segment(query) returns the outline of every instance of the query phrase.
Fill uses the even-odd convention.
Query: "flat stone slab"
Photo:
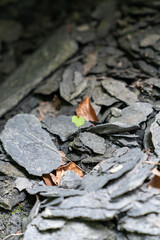
[[[1,135],[1,139],[3,146],[5,150],[12,158],[16,162],[21,166],[23,166],[30,174],[38,176],[42,176],[42,174],[50,173],[53,170],[58,168],[61,164],[61,157],[56,147],[52,141],[49,135],[46,131],[41,128],[41,124],[35,116],[27,114],[18,114],[9,120],[6,125]]]
[[[159,156],[157,157],[160,157],[160,114],[159,112],[156,116],[155,121],[151,124],[150,131],[152,135],[152,140],[154,148],[155,153]]]
[[[11,76],[7,78],[1,86],[0,91],[0,100],[1,104],[0,109],[0,116],[1,116],[13,107],[25,96],[39,83],[52,72],[55,70],[70,57],[77,51],[78,47],[75,41],[70,38],[66,31],[64,27],[63,27],[53,34],[53,35],[49,40],[21,65]]]
[[[128,104],[128,105],[132,104],[137,101],[138,101],[137,95],[134,92],[130,91],[125,82],[119,81],[112,78],[106,78],[106,79],[102,81],[102,85],[107,92],[112,96]]]
[[[97,240],[114,239],[115,235],[114,231],[111,231],[106,225],[104,228],[104,225],[100,223],[95,222],[91,223],[84,223],[86,222],[75,220],[77,221],[66,221],[65,225],[60,229],[56,231],[51,232],[47,231],[43,232],[38,230],[37,227],[37,221],[35,218],[28,226],[26,231],[24,235],[24,240],[31,240],[35,239],[48,240],[54,239],[59,240],[65,239],[66,240],[82,240],[87,239],[94,240],[99,239]],[[56,220],[54,221],[58,221],[60,220]]]
[[[153,109],[152,110],[152,105],[148,103],[141,102],[137,102],[123,109],[122,108],[121,114],[123,114],[119,117],[111,117],[110,121],[111,123],[118,122],[125,124],[125,123],[128,124],[138,125],[142,122],[146,121],[148,115],[152,113]]]
[[[99,124],[88,129],[89,132],[91,132],[101,135],[107,135],[116,133],[125,132],[136,130],[138,129],[138,126],[136,125],[126,123],[116,122],[114,123],[109,123]]]
[[[70,137],[77,132],[79,128],[81,129],[86,128],[92,125],[90,124],[92,123],[87,122],[83,125],[78,128],[72,121],[72,117],[70,116],[61,115],[56,118],[46,117],[43,121],[44,126],[47,130],[53,134],[58,135],[62,141],[65,141],[69,139],[69,137]]]
[[[80,133],[79,136],[80,141],[86,146],[90,148],[95,153],[100,154],[104,154],[105,152],[106,147],[105,146],[105,142],[104,138],[101,137],[89,132],[83,132],[85,133]]]

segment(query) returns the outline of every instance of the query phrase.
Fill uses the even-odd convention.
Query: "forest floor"
[[[160,82],[159,78],[160,54],[160,4],[158,0],[147,1],[139,0],[121,1],[111,0],[91,3],[88,1],[85,9],[77,4],[70,7],[57,5],[51,1],[40,1],[39,6],[36,1],[26,1],[22,4],[16,0],[6,5],[0,4],[0,153],[0,239],[28,240],[39,239],[44,240],[61,239],[82,240],[86,239],[93,240],[158,240],[160,236],[160,173],[159,169],[160,145]]]

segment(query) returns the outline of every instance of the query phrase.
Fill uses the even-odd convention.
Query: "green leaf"
[[[85,119],[82,117],[78,117],[74,115],[73,117],[72,115],[72,122],[75,123],[76,126],[79,127],[83,125],[84,125]]]

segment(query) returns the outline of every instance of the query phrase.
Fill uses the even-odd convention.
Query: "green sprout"
[[[85,119],[82,117],[78,117],[74,115],[73,117],[72,115],[72,122],[75,123],[76,126],[79,127],[83,125],[84,125]]]

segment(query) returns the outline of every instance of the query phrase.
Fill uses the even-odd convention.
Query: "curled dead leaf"
[[[58,184],[59,186],[62,177],[65,171],[70,170],[74,172],[76,174],[81,177],[85,176],[84,175],[82,171],[79,166],[78,166],[73,162],[68,163],[67,165],[58,167],[58,169],[56,171],[56,176],[58,180]]]
[[[159,172],[156,168],[152,170],[152,172],[154,175],[150,181],[148,187],[149,188],[156,188],[160,189],[160,170]]]
[[[82,117],[87,121],[93,121],[98,122],[98,118],[97,117],[94,109],[91,104],[90,100],[88,96],[86,96],[84,100],[79,104],[77,109],[76,112],[78,117]]]

